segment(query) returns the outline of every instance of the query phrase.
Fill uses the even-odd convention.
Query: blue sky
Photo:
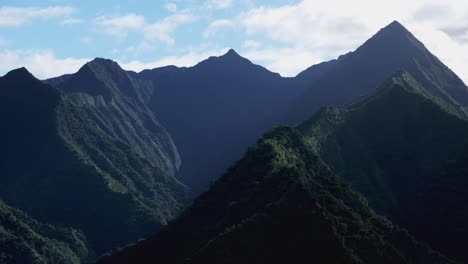
[[[207,0],[137,1],[86,0],[80,1],[56,0],[43,1],[23,0],[1,0],[0,7],[0,75],[16,67],[25,66],[39,78],[46,78],[76,71],[81,65],[95,57],[104,57],[118,61],[122,67],[136,71],[171,64],[182,66],[190,66],[212,55],[220,55],[232,48],[251,60],[285,76],[293,76],[309,66],[353,50],[377,31],[395,19],[400,21],[434,53],[466,81],[468,77],[468,71],[464,64],[468,59],[468,4],[460,0],[435,1],[431,0],[418,0],[410,1],[396,0],[387,2],[358,0],[354,1],[330,0],[326,1],[300,0]]]

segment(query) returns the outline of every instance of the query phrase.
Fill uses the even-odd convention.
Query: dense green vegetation
[[[0,201],[0,263],[4,264],[17,263],[46,264],[73,264],[78,263],[87,256],[86,240],[83,234],[76,230],[68,228],[59,228],[49,225],[40,223],[32,219],[22,212],[12,208]]]
[[[398,22],[394,21],[374,35],[355,51],[342,56],[338,60],[318,65],[313,69],[309,69],[298,75],[301,79],[308,79],[312,81],[307,84],[309,89],[292,104],[292,109],[288,119],[289,123],[298,124],[308,118],[323,106],[340,106],[350,103],[360,97],[368,95],[396,71],[402,69],[408,72],[431,94],[452,105],[459,105],[460,114],[466,115],[465,109],[468,105],[468,90],[462,80],[429,51],[426,47]],[[306,77],[309,72],[319,72],[319,78]]]
[[[337,174],[347,180],[368,199],[371,207],[384,214],[420,238],[428,241],[436,248],[449,256],[468,261],[468,256],[464,246],[468,243],[466,225],[468,221],[467,205],[468,195],[463,190],[467,189],[468,153],[468,122],[458,117],[457,108],[431,95],[416,82],[408,73],[399,72],[381,86],[375,93],[344,108],[325,108],[308,121],[299,126],[300,130],[319,151],[323,158]]]
[[[0,78],[0,119],[5,125],[0,132],[0,166],[2,170],[0,177],[0,196],[8,205],[21,209],[39,221],[62,226],[68,226],[82,230],[88,239],[90,250],[90,257],[154,233],[176,215],[186,204],[188,197],[188,190],[167,171],[154,165],[131,146],[108,135],[87,114],[82,108],[71,101],[59,91],[39,81],[24,69],[17,69]]]
[[[188,69],[171,66],[136,73],[123,71],[113,60],[96,59],[84,65],[77,73],[46,80],[52,87],[36,79],[24,69],[15,70],[0,78],[0,119],[4,125],[0,131],[0,199],[7,203],[0,202],[0,263],[76,263],[93,261],[97,256],[161,231],[155,236],[101,259],[104,263],[301,263],[305,260],[322,263],[452,263],[448,258],[468,262],[467,244],[468,202],[468,154],[467,89],[460,79],[427,50],[413,35],[397,22],[392,22],[354,52],[309,68],[294,78],[284,78],[248,61],[232,50],[220,57],[212,57]],[[297,128],[277,127],[266,134],[175,221],[190,199],[190,191],[176,176],[199,192],[240,156],[247,146],[273,125],[282,122],[292,124],[315,112],[322,105],[340,105],[344,108],[324,107]]]
[[[247,151],[246,155],[239,161],[223,176],[211,186],[210,190],[198,197],[192,206],[183,215],[154,237],[130,247],[110,257],[103,258],[100,263],[302,263],[306,261],[322,263],[451,263],[446,258],[417,241],[406,232],[372,211],[363,197],[351,190],[349,186],[336,177],[320,159],[309,142],[296,131],[287,127],[277,127],[268,133]]]

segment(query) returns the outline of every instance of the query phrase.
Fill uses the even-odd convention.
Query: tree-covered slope
[[[247,152],[227,173],[214,183],[208,191],[201,195],[183,215],[154,237],[130,247],[114,255],[101,259],[101,263],[301,263],[307,262],[316,263],[451,263],[446,258],[416,240],[406,232],[369,209],[365,200],[331,172],[318,156],[309,142],[295,130],[287,127],[278,127],[269,132],[252,147]]]
[[[343,56],[333,64],[327,63],[331,67],[321,77],[308,83],[309,87],[297,100],[292,106],[289,121],[293,123],[301,122],[323,106],[341,106],[349,103],[362,96],[366,96],[372,92],[394,72],[400,69],[407,71],[432,95],[439,97],[448,103],[466,108],[468,104],[468,89],[461,79],[438,59],[418,40],[405,28],[395,20],[376,34],[356,50]],[[466,115],[465,110],[461,109],[461,114]]]
[[[468,261],[468,256],[464,247],[468,243],[466,224],[468,220],[468,196],[465,191],[468,186],[467,173],[468,165],[468,123],[456,115],[457,109],[439,98],[432,96],[407,73],[399,72],[389,79],[373,94],[343,108],[324,108],[312,118],[299,126],[300,130],[319,151],[323,158],[337,174],[347,180],[368,199],[371,207],[388,216],[398,224],[408,229],[419,238],[425,239],[438,249],[452,257]]]
[[[48,80],[47,82],[55,84],[58,89],[66,93],[69,99],[81,107],[106,134],[127,144],[158,168],[172,175],[176,173],[180,164],[179,155],[170,135],[159,123],[147,106],[154,90],[150,82],[133,78],[114,61],[98,58],[85,64],[77,73]]]
[[[88,239],[92,253],[100,254],[113,248],[132,242],[155,232],[178,214],[186,203],[188,193],[186,187],[175,179],[171,174],[152,164],[130,145],[110,137],[80,108],[59,91],[37,80],[23,68],[12,71],[0,79],[0,118],[4,125],[0,133],[0,169],[0,197],[8,204],[24,211],[39,221],[62,226],[69,226],[82,230]]]
[[[76,230],[68,228],[59,228],[46,224],[42,224],[32,219],[22,212],[12,208],[0,201],[0,263],[4,264],[19,263],[44,264],[73,264],[80,263],[87,255],[86,240],[83,234]]]
[[[242,57],[232,49],[224,55],[219,57],[211,57],[192,67],[186,68],[166,67],[144,71],[138,74],[139,78],[153,80],[155,87],[155,91],[151,101],[150,107],[161,122],[168,130],[173,137],[181,156],[182,162],[179,176],[181,180],[197,191],[205,189],[209,182],[222,174],[229,165],[242,156],[243,151],[267,130],[274,125],[279,124],[290,102],[299,92],[292,79],[284,78],[257,65]]]

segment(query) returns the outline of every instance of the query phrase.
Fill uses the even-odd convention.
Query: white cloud
[[[208,8],[221,9],[225,9],[231,7],[233,4],[233,0],[209,0],[211,1],[207,1],[206,5]]]
[[[119,65],[123,68],[128,70],[132,70],[138,72],[145,69],[150,69],[169,65],[173,65],[181,67],[185,66],[186,67],[192,66],[203,60],[204,60],[211,56],[219,56],[225,54],[230,48],[220,48],[222,49],[204,50],[203,51],[197,50],[191,50],[179,56],[167,56],[154,61],[144,62],[138,60],[126,61],[128,62],[118,60]]]
[[[72,7],[64,6],[55,6],[42,8],[34,7],[9,7],[0,7],[0,27],[20,26],[24,24],[29,23],[36,19],[46,19],[64,17],[69,15],[73,13],[74,9]]]
[[[356,48],[380,29],[394,20],[399,20],[437,56],[465,80],[468,81],[468,68],[465,64],[468,60],[468,1],[460,0],[449,0],[441,2],[436,0],[416,0],[372,1],[360,0],[352,1],[330,0],[319,3],[314,1],[304,0],[296,4],[284,5],[279,7],[259,6],[251,9],[234,18],[236,25],[241,25],[248,36],[253,36],[257,39],[266,38],[271,45],[264,50],[251,46],[244,46],[247,55],[273,70],[277,71],[285,75],[294,75],[306,67],[330,58],[334,58]],[[291,65],[304,65],[302,68]]]
[[[227,27],[231,27],[235,26],[234,21],[226,19],[221,19],[219,20],[215,20],[208,25],[203,34],[203,36],[206,38],[215,35],[218,31],[219,29]]]
[[[174,3],[166,3],[165,6],[166,9],[171,12],[176,12],[177,10],[177,5]]]
[[[90,59],[85,58],[57,58],[52,51],[48,50],[4,50],[0,52],[0,72],[7,72],[13,69],[21,67],[26,67],[36,78],[43,79],[58,76],[63,74],[75,72]]]
[[[139,32],[148,40],[157,40],[163,42],[168,45],[172,45],[175,42],[171,35],[179,26],[189,23],[195,20],[195,18],[191,13],[185,12],[179,12],[166,17],[153,23],[148,23],[143,15],[132,14],[128,14],[120,16],[102,16],[95,19],[94,20],[95,29],[108,35],[118,37],[124,38],[131,32]]]
[[[122,37],[126,37],[130,31],[140,30],[141,28],[145,26],[145,20],[144,16],[139,15],[131,13],[132,14],[128,14],[120,16],[101,16],[94,19],[94,23],[96,28],[100,31],[106,34],[111,36]]]
[[[167,17],[154,23],[146,25],[143,32],[146,39],[151,40],[158,40],[167,44],[168,45],[173,45],[175,41],[171,36],[171,32],[172,33],[180,26],[191,22],[195,20],[195,18],[192,14],[188,13],[179,13]]]
[[[250,49],[257,49],[261,47],[263,45],[259,42],[254,40],[245,40],[242,45],[243,48]]]
[[[126,55],[132,56],[133,57],[155,50],[155,46],[154,46],[146,41],[144,41],[136,45],[132,45],[126,48],[123,53]]]

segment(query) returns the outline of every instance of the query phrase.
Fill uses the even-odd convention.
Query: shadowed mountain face
[[[322,157],[338,175],[346,179],[369,200],[370,206],[407,229],[419,238],[426,240],[434,247],[452,257],[468,262],[468,257],[464,245],[468,243],[466,225],[468,221],[468,196],[465,191],[468,186],[467,174],[468,168],[468,137],[468,123],[455,114],[457,109],[439,98],[432,96],[407,73],[400,73],[384,84],[372,95],[341,109],[335,108],[324,108],[311,119],[299,126],[300,130],[319,151]]]
[[[389,76],[397,70],[403,69],[409,72],[429,93],[452,105],[457,115],[466,116],[465,109],[468,105],[468,90],[460,79],[434,56],[408,31],[400,24],[395,21],[380,31],[355,51],[342,56],[337,59],[312,66],[293,78],[284,78],[250,62],[232,50],[220,57],[213,57],[191,68],[164,67],[131,74],[141,79],[153,80],[155,88],[150,104],[151,109],[173,137],[181,154],[182,164],[179,175],[180,179],[198,191],[223,172],[227,166],[239,157],[245,147],[252,143],[266,130],[276,124],[295,124],[310,116],[322,106],[330,105],[335,106],[346,104],[373,91]]]
[[[0,263],[5,264],[11,263],[52,264],[77,264],[87,256],[86,240],[83,234],[76,230],[68,228],[60,228],[37,222],[22,212],[8,206],[0,200]]]
[[[434,56],[409,32],[397,22],[392,22],[355,51],[331,61],[312,66],[294,78],[284,78],[248,61],[232,50],[220,57],[212,57],[188,69],[169,66],[136,73],[123,71],[114,61],[97,59],[83,66],[77,73],[47,80],[67,95],[39,83],[18,70],[0,79],[0,92],[7,103],[0,106],[0,117],[11,125],[0,133],[4,147],[0,155],[0,165],[7,171],[0,179],[0,193],[7,203],[24,210],[39,220],[82,229],[89,239],[92,250],[99,253],[157,231],[177,214],[187,201],[187,189],[175,179],[174,174],[199,193],[212,180],[223,173],[264,131],[279,123],[294,124],[313,115],[322,105],[340,106],[365,97],[343,108],[326,107],[298,127],[302,135],[291,129],[283,127],[275,129],[259,141],[177,220],[158,235],[109,258],[103,262],[230,263],[300,262],[305,259],[334,263],[445,263],[450,262],[368,208],[367,203],[334,175],[344,178],[366,197],[372,207],[449,257],[468,261],[465,246],[468,198],[465,194],[468,157],[466,149],[468,93],[464,83]],[[405,69],[388,80],[384,81],[398,69]],[[321,155],[332,171],[321,161],[316,152]]]
[[[370,93],[395,71],[402,69],[408,72],[432,95],[440,97],[446,102],[464,107],[468,107],[468,90],[465,84],[448,68],[426,49],[422,43],[400,24],[395,21],[380,31],[355,51],[342,56],[323,76],[308,84],[309,88],[293,105],[289,119],[293,124],[307,118],[322,106],[341,106]],[[465,111],[461,109],[460,114],[466,115]]]
[[[113,256],[102,259],[101,263],[301,263],[305,260],[320,263],[452,263],[417,240],[368,208],[365,200],[337,178],[319,158],[310,143],[295,130],[287,127],[278,127],[269,132],[246,152],[244,157],[240,160],[205,193],[201,195],[185,213],[156,236],[126,249]]]
[[[144,71],[139,74],[140,78],[153,80],[155,87],[154,95],[151,100],[150,107],[174,138],[181,156],[182,162],[179,178],[197,191],[206,187],[207,183],[219,175],[234,161],[239,158],[246,147],[254,142],[264,131],[281,122],[281,118],[292,100],[299,92],[292,79],[284,78],[257,65],[238,55],[234,50],[231,50],[221,57],[212,57],[190,68],[184,68],[166,67],[152,70]]]
[[[106,134],[129,145],[154,165],[171,175],[175,175],[180,163],[179,155],[170,135],[158,122],[151,111],[147,107],[153,91],[151,83],[130,77],[128,73],[121,69],[119,65],[112,60],[96,59],[84,65],[76,74],[63,77],[66,81],[58,82],[57,88],[65,92],[74,103],[80,106]]]
[[[178,214],[179,210],[186,204],[188,192],[186,187],[179,182],[167,171],[155,166],[141,155],[139,150],[105,133],[87,114],[87,109],[74,103],[59,91],[37,80],[23,68],[11,72],[0,79],[0,118],[6,125],[0,132],[0,166],[2,170],[0,177],[0,196],[8,205],[21,209],[39,221],[64,226],[70,226],[82,230],[88,239],[91,252],[97,254],[128,243],[155,232]]]

